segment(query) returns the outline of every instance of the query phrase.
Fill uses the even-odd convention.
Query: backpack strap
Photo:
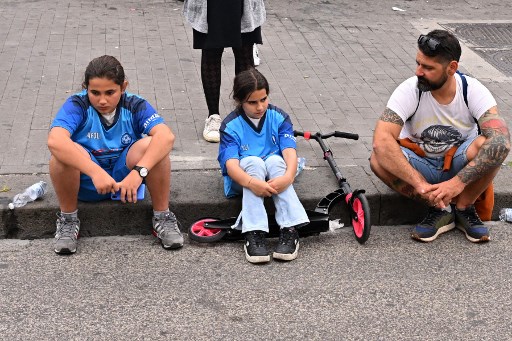
[[[414,116],[419,107],[420,102],[422,94],[422,92],[423,91],[419,90],[418,102],[416,108],[413,113],[407,120],[407,121],[411,119],[412,117],[413,116]]]
[[[467,93],[468,84],[466,78],[464,74],[458,70],[456,72],[460,77],[462,82],[463,88],[463,95],[464,101],[467,107],[469,108],[468,102]]]
[[[463,93],[464,101],[466,105],[468,108],[469,109],[467,94],[468,84],[466,78],[464,74],[458,70],[456,72],[460,77],[462,82],[463,88]],[[474,120],[477,126],[478,131],[478,135],[481,135],[481,130],[477,119],[473,117]]]

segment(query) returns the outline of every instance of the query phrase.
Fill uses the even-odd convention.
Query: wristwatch
[[[145,179],[148,174],[148,169],[145,167],[138,166],[134,166],[133,169],[137,171],[142,178]]]

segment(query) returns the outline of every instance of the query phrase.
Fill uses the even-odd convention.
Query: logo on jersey
[[[249,150],[249,146],[248,144],[244,144],[239,147],[244,151],[248,151]]]
[[[90,139],[95,139],[99,140],[101,138],[99,132],[88,132],[87,134],[87,138]]]
[[[124,145],[129,145],[132,141],[132,136],[131,138],[130,134],[126,133],[122,135],[121,139],[121,143]]]
[[[156,113],[155,113],[152,115],[144,122],[143,127],[145,128],[151,123],[157,119],[161,117]]]
[[[273,144],[276,145],[277,144],[275,135],[272,135],[271,139]]]
[[[293,135],[289,134],[284,134],[284,138],[288,138],[294,140],[292,141],[296,141],[296,139]]]

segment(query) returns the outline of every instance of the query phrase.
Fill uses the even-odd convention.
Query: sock
[[[166,210],[162,211],[157,211],[153,210],[154,215],[155,217],[159,217],[163,214],[171,212],[170,211],[168,207]]]
[[[451,205],[449,205],[444,208],[441,210],[451,213],[452,211]]]
[[[77,215],[78,209],[75,210],[75,211],[67,213],[61,210],[61,214],[64,219],[67,220],[76,220],[78,218]]]

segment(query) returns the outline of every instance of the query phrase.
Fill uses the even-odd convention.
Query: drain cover
[[[449,23],[440,25],[450,31],[462,40],[468,43],[469,47],[484,59],[507,76],[512,76],[512,23]]]

